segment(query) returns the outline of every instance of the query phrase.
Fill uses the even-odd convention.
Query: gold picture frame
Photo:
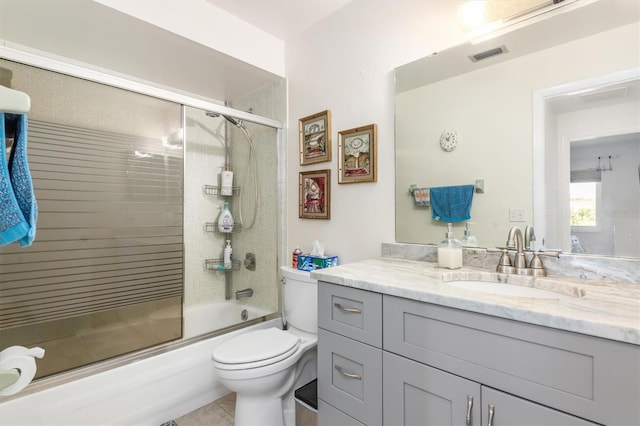
[[[377,182],[377,124],[371,124],[369,125],[355,128],[339,132],[338,143],[338,159],[339,177],[338,184],[349,183]]]
[[[299,217],[311,219],[330,219],[330,169],[319,170],[299,173]]]
[[[329,110],[327,110],[305,117],[299,120],[299,137],[300,165],[306,165],[329,161],[331,161],[331,152],[332,145],[331,134],[331,114]]]

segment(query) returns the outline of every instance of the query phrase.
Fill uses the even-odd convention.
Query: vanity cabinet
[[[640,424],[640,347],[633,345],[417,301],[321,282],[319,288],[318,395],[325,408],[319,410],[319,425],[351,424],[350,420],[369,425],[389,424],[455,425],[591,425],[595,424],[624,425]],[[343,415],[345,422],[337,421]]]

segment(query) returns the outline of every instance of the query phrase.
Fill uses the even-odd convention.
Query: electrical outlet
[[[524,214],[524,209],[520,208],[510,208],[509,211],[509,221],[512,222],[523,222],[525,221]]]

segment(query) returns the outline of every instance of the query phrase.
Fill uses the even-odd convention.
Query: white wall
[[[395,242],[394,224],[395,220],[394,194],[395,168],[394,141],[394,68],[429,54],[462,42],[462,35],[454,22],[460,1],[438,0],[426,2],[422,0],[354,0],[345,7],[329,17],[286,46],[285,63],[289,86],[288,161],[288,199],[287,244],[290,253],[298,243],[305,252],[311,250],[313,240],[318,239],[325,245],[327,253],[339,255],[341,264],[379,256],[381,242]],[[337,151],[337,132],[372,123],[378,124],[378,183],[338,184]],[[332,161],[306,166],[299,166],[298,119],[325,110],[332,110]],[[298,172],[326,168],[331,170],[331,220],[298,219]]]

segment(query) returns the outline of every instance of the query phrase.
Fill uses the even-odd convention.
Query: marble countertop
[[[437,268],[435,263],[391,258],[376,258],[325,269],[316,270],[311,273],[312,278],[336,284],[429,303],[525,322],[633,344],[640,345],[640,283],[616,283],[560,277],[530,277],[495,273],[485,269],[465,268],[454,270]],[[447,282],[459,280],[493,281],[506,285],[526,286],[553,292],[557,297],[546,298],[512,296],[456,287]]]

